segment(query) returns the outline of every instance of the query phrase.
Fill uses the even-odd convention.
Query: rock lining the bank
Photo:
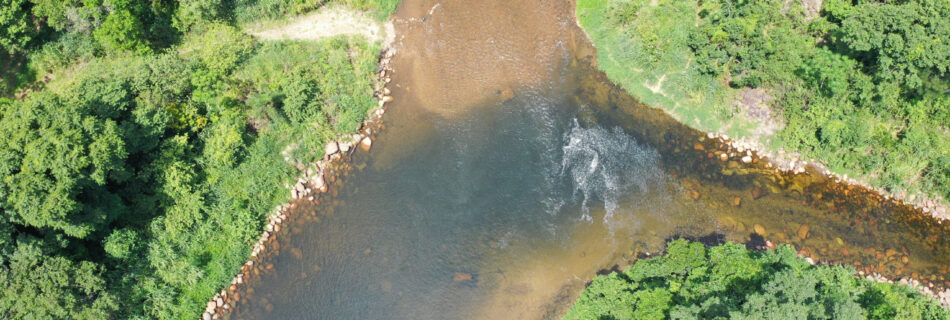
[[[221,319],[223,315],[232,311],[232,303],[239,287],[245,284],[245,279],[251,277],[251,273],[257,274],[273,269],[273,264],[264,264],[262,257],[267,249],[277,250],[278,244],[274,242],[283,222],[287,220],[289,215],[298,205],[294,202],[300,200],[315,201],[315,196],[328,192],[330,183],[337,179],[332,167],[360,148],[367,152],[371,149],[376,132],[373,128],[379,126],[386,109],[386,105],[394,100],[389,89],[384,86],[391,81],[391,62],[395,52],[387,46],[381,53],[379,62],[377,87],[374,95],[378,101],[378,106],[363,123],[357,133],[345,135],[327,143],[322,160],[304,166],[299,163],[291,163],[304,173],[293,185],[287,185],[291,202],[279,205],[269,214],[264,230],[252,248],[250,257],[241,268],[240,272],[233,278],[228,287],[224,288],[209,300],[200,320],[212,320]],[[290,162],[289,152],[296,146],[291,145],[281,153]],[[274,248],[269,248],[269,243]]]
[[[874,187],[867,183],[845,174],[839,174],[832,171],[824,165],[814,159],[804,160],[800,153],[790,153],[781,148],[778,152],[769,152],[762,143],[749,139],[731,139],[728,135],[716,133],[707,133],[707,139],[719,139],[735,151],[724,157],[720,160],[726,161],[730,158],[736,156],[736,152],[741,155],[745,151],[749,157],[754,153],[766,162],[767,168],[773,168],[787,173],[798,174],[806,173],[810,170],[833,178],[835,182],[864,187],[881,195],[887,200],[909,205],[921,212],[932,216],[940,223],[945,220],[950,220],[950,209],[941,196],[929,197],[919,194],[910,194],[905,191],[898,193],[891,192],[882,188]]]

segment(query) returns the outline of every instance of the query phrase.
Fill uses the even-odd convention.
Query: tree
[[[114,52],[130,51],[138,53],[147,52],[149,48],[146,41],[144,41],[144,28],[142,22],[140,21],[127,10],[116,10],[108,16],[102,24],[93,33],[96,40],[105,48],[109,51]]]
[[[36,32],[36,30],[30,20],[30,4],[25,0],[0,0],[0,51],[10,55],[20,53],[24,51],[32,39]]]
[[[108,319],[117,308],[116,298],[106,290],[101,266],[87,261],[75,262],[62,257],[45,256],[37,245],[28,241],[20,244],[10,258],[8,265],[0,265],[0,314],[6,318],[27,319]]]
[[[42,94],[24,103],[15,103],[6,109],[0,121],[0,135],[7,137],[0,142],[0,148],[7,156],[0,158],[0,172],[3,176],[0,192],[3,196],[5,210],[11,222],[41,228],[51,228],[65,232],[69,236],[82,238],[111,222],[124,207],[120,198],[106,188],[107,182],[120,183],[128,178],[125,162],[127,155],[121,130],[115,119],[124,106],[120,101],[126,98],[120,88],[87,86],[87,95],[98,95],[98,99],[91,101],[80,98],[65,100],[53,94]],[[115,105],[108,104],[110,97],[118,99]]]
[[[567,313],[564,319],[846,319],[893,319],[898,316],[908,319],[950,319],[950,312],[940,307],[938,302],[908,287],[872,281],[854,277],[854,270],[839,266],[813,266],[797,257],[794,248],[784,245],[775,250],[755,252],[733,242],[707,249],[701,244],[678,239],[668,243],[666,254],[652,259],[639,261],[625,270],[596,277]]]
[[[893,81],[912,91],[917,91],[931,78],[947,81],[950,69],[950,42],[945,41],[950,37],[950,24],[946,23],[950,18],[950,1],[911,0],[899,3],[880,3],[867,1],[850,8],[847,4],[837,4],[832,13],[834,19],[840,20],[840,27],[832,32],[831,37],[835,44],[847,49],[850,55],[870,67],[873,75],[879,81]]]

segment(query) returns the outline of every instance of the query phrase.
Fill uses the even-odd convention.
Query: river
[[[950,231],[945,224],[858,187],[843,185],[811,171],[795,175],[778,173],[757,157],[749,164],[739,160],[744,155],[638,102],[608,82],[594,67],[593,50],[573,20],[573,3],[545,1],[455,1],[405,0],[395,16],[397,36],[392,89],[395,100],[389,107],[371,152],[356,151],[329,192],[312,202],[301,201],[278,235],[275,247],[249,282],[238,290],[232,312],[224,317],[236,319],[557,319],[597,273],[622,267],[661,251],[668,238],[686,237],[710,243],[736,241],[762,247],[766,241],[793,244],[800,252],[821,262],[851,264],[863,272],[878,272],[890,277],[912,276],[938,288],[950,286]],[[720,161],[721,152],[734,155]]]

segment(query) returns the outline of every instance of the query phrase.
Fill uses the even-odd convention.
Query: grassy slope
[[[788,59],[771,57],[763,71],[775,77],[762,85],[779,96],[770,104],[782,114],[787,126],[770,137],[754,134],[761,125],[749,120],[744,113],[734,107],[734,101],[741,88],[730,88],[728,78],[699,73],[693,52],[687,44],[689,32],[698,30],[702,23],[698,1],[627,1],[577,0],[577,20],[598,50],[599,67],[615,82],[646,104],[661,108],[685,124],[704,131],[724,133],[734,137],[755,139],[774,151],[780,148],[817,159],[837,173],[859,178],[875,186],[899,193],[904,191],[948,198],[950,194],[950,172],[946,163],[950,162],[950,141],[946,125],[937,119],[945,117],[947,112],[938,110],[941,100],[928,100],[921,102],[899,101],[885,107],[851,104],[846,96],[823,97],[795,75],[802,59],[817,59],[821,52],[817,46],[772,43],[773,46],[793,46]],[[634,14],[629,15],[626,24],[616,21],[618,7],[611,7],[618,3],[633,4]],[[866,77],[860,71],[843,68],[836,71],[857,76],[850,80],[852,88],[857,87],[857,78]],[[649,88],[666,74],[660,95]],[[814,40],[802,33],[781,40]],[[804,31],[782,30],[791,34]],[[916,116],[928,112],[933,115]]]
[[[687,45],[687,37],[693,25],[697,22],[695,2],[683,2],[660,1],[659,6],[643,8],[630,24],[637,30],[631,31],[613,26],[607,19],[609,7],[608,1],[598,0],[577,0],[577,13],[579,22],[597,49],[599,67],[616,83],[646,104],[664,109],[674,117],[686,124],[705,131],[726,133],[732,136],[747,136],[757,125],[738,113],[730,105],[734,94],[718,79],[712,76],[701,74],[695,66],[692,53]],[[660,78],[665,79],[657,89]]]

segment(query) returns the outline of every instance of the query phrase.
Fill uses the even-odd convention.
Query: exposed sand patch
[[[372,41],[382,41],[385,48],[389,48],[396,36],[391,22],[381,23],[359,12],[336,7],[324,7],[314,12],[294,18],[282,24],[264,24],[253,26],[247,31],[256,37],[266,40],[314,40],[341,35],[361,35]]]

